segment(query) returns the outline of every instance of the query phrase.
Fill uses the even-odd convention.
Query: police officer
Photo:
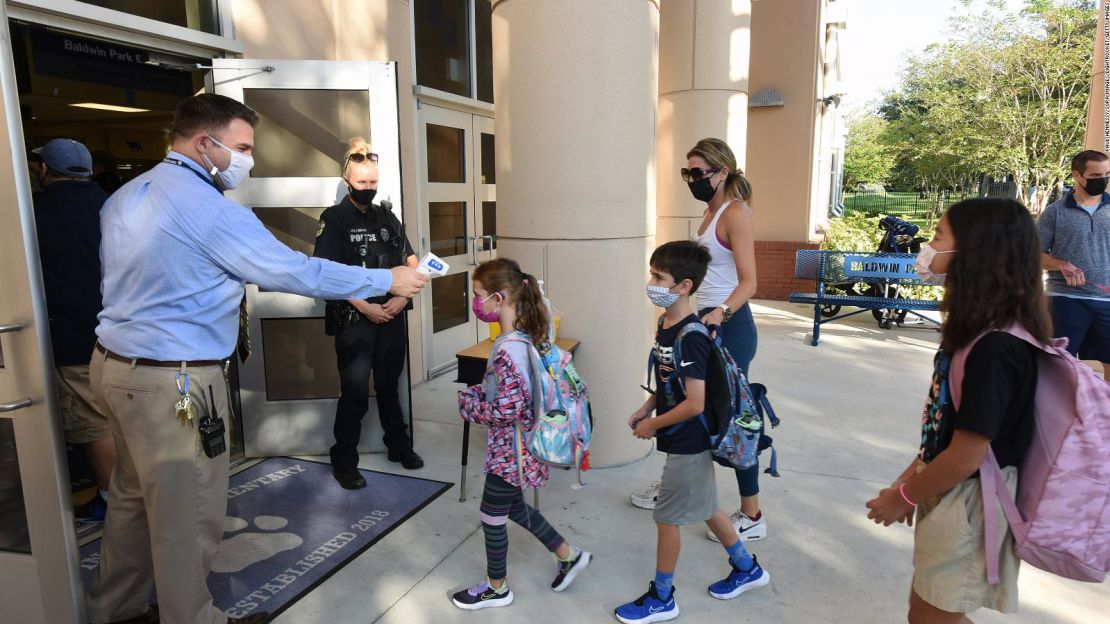
[[[405,361],[407,336],[405,313],[412,305],[406,297],[387,295],[368,299],[328,301],[325,332],[334,336],[341,386],[334,427],[335,443],[330,450],[334,478],[347,490],[365,487],[365,481],[357,469],[361,421],[369,406],[369,378],[372,370],[379,414],[390,461],[400,462],[405,469],[421,469],[424,460],[414,451],[400,403],[398,385]],[[417,259],[400,223],[387,202],[377,205],[373,203],[378,184],[377,157],[362,138],[353,139],[342,172],[349,192],[338,204],[325,210],[319,223],[314,255],[341,263],[369,268],[417,267]]]

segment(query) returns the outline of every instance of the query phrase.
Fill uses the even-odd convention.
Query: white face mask
[[[931,271],[931,264],[936,255],[940,254],[955,253],[955,250],[943,251],[937,251],[927,243],[923,243],[915,261],[915,267],[918,277],[924,282],[931,285],[939,286],[943,286],[946,278],[946,274],[936,274]]]
[[[236,189],[248,176],[254,164],[254,160],[252,156],[239,152],[228,147],[209,135],[208,138],[216,145],[228,151],[231,156],[228,168],[224,170],[219,170],[205,153],[201,155],[210,171],[217,169],[215,175],[226,190]]]
[[[670,292],[670,288],[648,284],[646,287],[647,295],[653,304],[661,308],[669,308],[677,302],[681,295]]]

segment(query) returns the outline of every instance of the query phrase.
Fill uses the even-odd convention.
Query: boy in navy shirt
[[[681,360],[675,362],[674,343],[683,326],[699,322],[691,303],[691,297],[704,278],[710,259],[708,250],[694,241],[676,241],[657,247],[650,260],[650,280],[647,285],[647,293],[653,304],[666,310],[660,322],[652,355],[655,360],[655,393],[631,416],[629,423],[637,437],[644,439],[657,438],[657,449],[668,454],[654,516],[658,531],[657,570],[648,592],[636,600],[618,607],[615,612],[617,619],[627,624],[638,624],[673,620],[680,612],[674,598],[673,578],[680,550],[680,526],[704,521],[720,540],[728,554],[731,570],[726,578],[711,585],[708,592],[717,599],[731,599],[751,589],[768,585],[771,577],[746,550],[726,515],[719,508],[708,432],[698,417],[704,411],[706,374],[712,346],[707,336],[697,332],[687,333],[680,348]],[[674,376],[684,377],[681,385]]]

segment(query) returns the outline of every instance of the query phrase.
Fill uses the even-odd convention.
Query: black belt
[[[108,358],[118,361],[141,366],[168,368],[192,367],[221,366],[225,360],[170,361],[162,361],[143,358],[130,358],[113,352],[104,347],[101,343],[97,342],[96,349]]]

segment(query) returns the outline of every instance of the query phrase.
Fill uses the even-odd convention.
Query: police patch
[[[324,231],[326,223],[322,218],[318,223],[318,227],[315,235],[318,239]]]
[[[388,229],[383,227],[380,231],[381,240],[387,243],[390,239],[390,234]]]

